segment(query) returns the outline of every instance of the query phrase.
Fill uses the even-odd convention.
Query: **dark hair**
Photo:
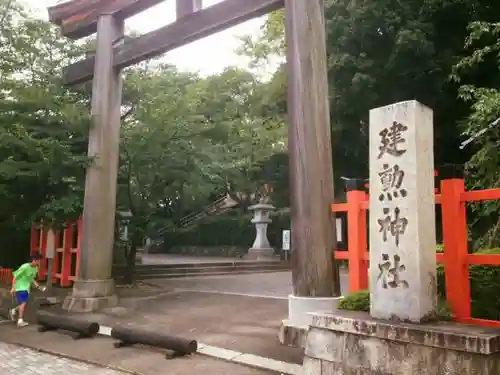
[[[34,253],[31,256],[31,260],[33,261],[42,259],[42,257],[40,253],[38,252]]]

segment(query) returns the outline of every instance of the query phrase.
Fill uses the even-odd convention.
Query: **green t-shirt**
[[[16,271],[13,274],[15,278],[15,292],[22,291],[30,291],[31,285],[35,279],[37,275],[38,271],[38,267],[34,267],[29,263],[25,263]]]

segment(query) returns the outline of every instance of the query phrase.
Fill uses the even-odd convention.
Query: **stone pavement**
[[[290,363],[302,364],[303,351],[299,349],[283,346],[279,343],[278,334],[282,319],[286,318],[288,311],[288,300],[264,298],[233,295],[192,292],[172,292],[159,297],[133,301],[127,305],[105,310],[103,312],[83,315],[74,314],[75,317],[97,322],[104,326],[128,325],[150,331],[166,333],[196,340],[203,343],[217,347],[269,358]]]
[[[292,279],[291,272],[278,272],[274,273],[254,274],[237,275],[209,276],[176,279],[160,279],[148,280],[148,282],[163,288],[207,292],[230,293],[244,295],[249,295],[278,298],[288,298],[292,291]],[[341,279],[342,293],[347,294],[349,289],[348,274],[346,270],[341,270]]]
[[[130,291],[130,295],[122,296],[120,307],[93,314],[79,315],[85,319],[93,320],[105,325],[128,324],[148,330],[159,331],[194,339],[207,345],[301,365],[304,351],[279,345],[277,336],[281,322],[288,314],[288,303],[287,298],[291,291],[291,276],[289,271],[265,274],[213,276],[170,280],[154,280],[155,289]],[[163,353],[153,349],[137,347],[114,349],[110,339],[102,337],[91,340],[74,340],[69,336],[54,332],[38,333],[35,327],[28,327],[21,332],[10,324],[0,324],[0,340],[57,353],[77,359],[95,362],[102,365],[111,365],[144,375],[183,374],[224,375],[267,375],[273,372],[250,368],[239,364],[225,362],[214,358],[198,355],[166,361]],[[347,289],[347,273],[342,273],[343,289]]]
[[[136,346],[118,349],[113,346],[114,340],[104,337],[87,340],[74,340],[71,336],[55,332],[38,333],[35,326],[28,326],[21,331],[11,324],[0,324],[0,338],[11,345],[0,343],[0,375],[124,375],[128,374],[143,375],[276,375],[270,371],[257,369],[196,354],[188,357],[166,360],[164,351]],[[40,354],[36,351],[20,348],[16,344],[20,344],[26,347],[40,349],[53,355]],[[68,364],[62,372],[55,372],[59,367],[61,363]],[[18,355],[14,363],[10,363],[14,354]],[[46,371],[47,368],[54,372]]]
[[[142,264],[147,265],[155,265],[178,264],[189,264],[212,263],[225,263],[235,261],[241,262],[245,261],[240,258],[221,257],[207,256],[191,256],[187,255],[167,254],[142,254]]]
[[[65,375],[69,374],[74,375],[124,375],[124,372],[97,366],[87,363],[43,353],[30,349],[19,346],[0,342],[0,373],[3,375]]]

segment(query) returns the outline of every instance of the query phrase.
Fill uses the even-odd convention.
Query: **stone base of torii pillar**
[[[306,343],[307,334],[312,323],[312,318],[314,313],[323,313],[334,314],[337,310],[338,305],[343,297],[302,297],[290,295],[288,299],[289,313],[288,319],[283,320],[278,335],[281,344],[292,347],[304,348]]]
[[[79,280],[75,281],[72,292],[65,300],[63,304],[63,309],[72,312],[90,312],[100,310],[104,308],[113,307],[118,304],[118,298],[115,292],[115,284],[113,279],[109,279],[107,280]]]

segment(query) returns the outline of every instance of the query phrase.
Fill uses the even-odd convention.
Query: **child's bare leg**
[[[18,312],[18,318],[19,320],[23,320],[25,308],[26,308],[26,303],[22,303],[16,308]]]

